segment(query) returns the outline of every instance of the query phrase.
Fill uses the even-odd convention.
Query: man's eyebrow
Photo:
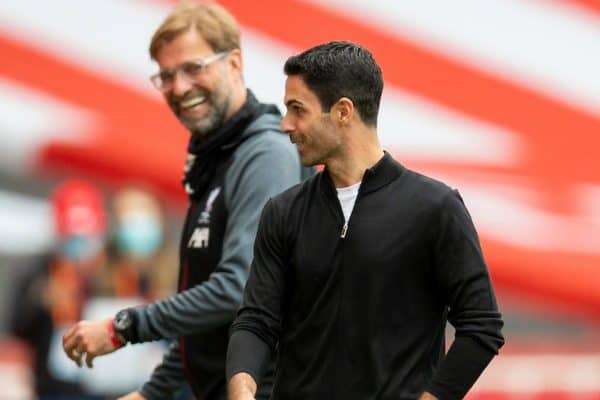
[[[293,105],[303,105],[301,104],[303,103],[296,99],[291,99],[285,102],[285,104],[286,107],[289,107]]]

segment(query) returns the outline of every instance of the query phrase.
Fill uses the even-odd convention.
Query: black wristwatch
[[[114,331],[125,339],[126,343],[135,343],[138,341],[137,332],[137,322],[135,314],[131,309],[125,309],[118,312],[115,316],[113,322]]]

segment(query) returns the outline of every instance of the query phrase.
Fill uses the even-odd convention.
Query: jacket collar
[[[395,160],[393,158],[387,151],[384,151],[384,156],[372,167],[366,170],[363,178],[361,186],[365,185],[361,192],[366,193],[375,191],[395,180],[405,171],[405,167]]]
[[[386,185],[398,178],[406,169],[405,167],[395,160],[392,157],[387,151],[384,151],[384,156],[373,166],[365,170],[360,189],[360,193],[364,194],[376,191]],[[321,172],[322,177],[321,181],[324,189],[333,193],[335,193],[335,187],[326,168]]]

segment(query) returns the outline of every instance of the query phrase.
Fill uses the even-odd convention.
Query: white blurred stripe
[[[45,145],[54,141],[82,141],[88,138],[86,134],[91,132],[97,122],[92,114],[44,94],[0,78],[0,143],[2,143],[2,157],[0,157],[0,169],[16,174],[29,173],[36,162],[37,153]]]
[[[283,66],[287,58],[296,53],[296,50],[282,43],[276,41],[252,29],[246,27],[242,27],[242,43],[244,58],[244,78],[248,87],[252,89],[259,99],[264,102],[275,103],[283,112],[284,108],[283,103],[285,76],[283,72]]]
[[[0,34],[17,38],[35,46],[48,50],[72,64],[81,66],[114,81],[120,81],[154,97],[160,96],[150,85],[148,78],[158,67],[150,60],[147,49],[152,35],[170,9],[166,4],[133,0],[57,0],[50,3],[41,3],[35,0],[21,0],[17,2],[0,2]],[[245,59],[245,79],[261,100],[275,103],[282,107],[284,75],[282,68],[285,61],[294,51],[290,48],[254,30],[242,27],[242,40]]]
[[[147,87],[146,77],[155,67],[147,63],[148,58],[146,50],[151,34],[168,10],[166,6],[130,0],[89,1],[61,0],[42,5],[34,0],[24,0],[17,3],[3,3],[0,7],[0,20],[7,23],[15,33],[40,46],[45,45],[75,64],[80,64],[114,80],[125,79],[127,84],[136,87]],[[483,164],[513,164],[520,155],[520,144],[510,133],[475,120],[446,111],[434,105],[390,88],[383,99],[380,133],[384,145],[401,153],[452,161],[471,162]],[[248,28],[243,28],[243,40],[245,59],[245,77],[248,84],[262,101],[273,102],[283,109],[282,102],[285,77],[282,71],[283,62],[297,50]],[[64,23],[66,14],[71,23]],[[83,32],[95,32],[86,36]]]
[[[151,96],[158,96],[151,85],[148,78],[155,69],[148,54],[148,46],[153,32],[168,12],[169,6],[155,2],[147,2],[127,0],[55,0],[42,2],[38,0],[21,0],[17,1],[0,1],[0,34],[18,38],[45,50],[51,50],[54,55],[65,59],[75,65],[79,65],[106,77],[137,89]]]
[[[368,1],[360,0],[304,0],[346,15],[377,28],[396,33],[455,59],[466,59],[469,63],[505,76],[527,87],[533,87],[552,97],[566,100],[600,115],[600,80],[597,75],[600,70],[600,17],[560,1],[534,0],[470,0],[448,1],[431,0],[409,1],[387,0]]]
[[[551,354],[529,355],[502,355],[494,359],[490,365],[484,372],[474,386],[472,391],[491,391],[527,394],[543,392],[592,393],[600,392],[600,353],[588,353],[586,354]]]
[[[521,140],[518,136],[493,125],[452,112],[427,101],[398,90],[386,88],[383,95],[379,121],[378,132],[382,145],[401,159],[405,156],[449,162],[468,162],[481,165],[512,165],[520,161],[523,151]]]
[[[54,241],[54,227],[49,203],[43,200],[0,190],[0,232],[0,253],[7,254],[26,254],[39,253],[48,249]]]
[[[535,206],[541,194],[527,189],[518,182],[496,183],[489,179],[490,183],[475,182],[423,171],[459,189],[478,229],[486,234],[486,238],[496,240],[517,247],[553,252],[572,252],[584,254],[600,255],[600,220],[594,218],[600,213],[600,203],[591,204],[587,207],[568,215],[553,213]]]
[[[511,165],[519,161],[523,150],[518,136],[494,126],[440,107],[430,102],[389,86],[384,90],[378,129],[378,133],[383,146],[398,156],[408,155],[428,159],[443,160],[449,162],[467,162],[486,165]],[[246,28],[243,35],[243,40],[245,59],[245,76],[246,82],[262,101],[274,102],[283,110],[283,97],[285,77],[283,73],[283,64],[290,55],[295,54],[297,50],[270,39],[253,30]]]
[[[147,49],[152,35],[170,9],[167,4],[134,0],[60,0],[44,3],[34,0],[21,0],[17,2],[0,2],[0,34],[16,38],[33,46],[52,51],[53,55],[61,58],[72,64],[81,66],[113,81],[119,81],[153,97],[160,96],[150,85],[148,78],[158,67],[150,60]],[[294,52],[290,48],[251,29],[242,27],[242,39],[245,58],[245,79],[261,100],[275,103],[282,107],[284,77],[282,69],[284,61]]]

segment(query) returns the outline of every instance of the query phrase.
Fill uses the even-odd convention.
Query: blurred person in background
[[[106,259],[105,247],[106,215],[102,194],[96,187],[87,182],[79,180],[69,180],[59,185],[50,198],[57,242],[51,253],[45,256],[33,270],[19,285],[12,309],[13,315],[10,328],[12,334],[25,341],[32,348],[35,392],[40,398],[47,399],[74,398],[93,398],[82,386],[77,375],[69,364],[65,364],[61,351],[61,337],[65,329],[80,319],[86,302],[93,291],[94,281],[93,277],[97,272],[105,267]]]
[[[181,238],[178,295],[143,306],[123,309],[112,319],[78,322],[63,337],[65,354],[79,365],[84,360],[90,368],[96,356],[113,352],[126,344],[152,341],[164,338],[176,339],[148,382],[137,391],[128,394],[122,399],[167,399],[187,380],[197,397],[207,400],[226,399],[225,360],[229,327],[240,304],[250,265],[253,243],[261,210],[269,198],[300,181],[311,170],[302,168],[297,151],[280,129],[281,116],[276,106],[260,103],[244,83],[242,73],[243,60],[240,45],[240,30],[236,21],[225,9],[214,3],[196,5],[185,4],[175,8],[155,32],[150,45],[151,58],[158,63],[159,72],[151,79],[177,118],[191,133],[183,183],[189,198],[189,206]],[[259,386],[257,398],[267,398],[270,392],[269,381],[263,380]]]
[[[135,186],[125,186],[118,189],[109,196],[109,227],[107,237],[106,266],[96,271],[93,277],[93,296],[88,299],[86,311],[81,318],[89,320],[105,318],[124,308],[146,303],[176,292],[177,272],[172,266],[177,260],[176,242],[169,237],[165,224],[165,214],[161,202],[151,192]],[[134,390],[143,383],[161,358],[170,341],[163,340],[154,342],[146,346],[136,346],[97,361],[94,370],[78,369],[81,381],[91,392],[106,395],[114,398],[123,393]],[[68,362],[71,367],[78,367],[61,353],[63,360]]]
[[[229,400],[254,400],[256,385],[272,353],[278,350],[277,371],[273,389],[273,399],[389,399],[416,400],[462,398],[503,344],[502,322],[475,228],[458,192],[441,183],[403,167],[381,148],[377,134],[377,118],[383,86],[382,71],[368,50],[350,42],[329,42],[287,59],[284,69],[287,76],[284,100],[287,110],[281,127],[298,147],[304,165],[325,164],[323,172],[273,198],[264,209],[256,239],[254,258],[242,305],[233,324],[227,359]],[[447,320],[456,328],[455,339],[445,355],[445,329]]]
[[[125,187],[114,193],[111,198],[111,225],[108,252],[108,259],[110,274],[105,274],[99,281],[98,285],[102,287],[102,292],[117,297],[140,297],[149,302],[173,294],[177,279],[176,270],[170,267],[176,259],[171,244],[167,239],[163,209],[158,199],[148,191],[133,187]]]

